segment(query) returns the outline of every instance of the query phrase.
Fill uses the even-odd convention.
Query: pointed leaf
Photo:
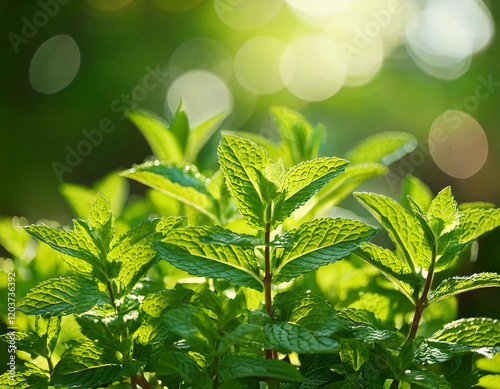
[[[227,116],[227,112],[222,112],[200,124],[190,132],[186,150],[186,161],[190,162],[194,162],[197,156],[203,147],[208,141]]]
[[[444,328],[432,335],[431,339],[441,341],[450,342],[472,346],[483,347],[491,347],[500,345],[500,320],[496,320],[489,318],[468,318],[454,321],[444,326]]]
[[[163,375],[167,375],[172,370],[179,374],[185,384],[197,385],[200,389],[207,388],[212,388],[213,386],[209,377],[202,372],[201,367],[192,356],[187,353],[167,351],[158,355],[155,361],[149,364],[148,365],[148,369],[152,371],[159,372]]]
[[[352,253],[354,254],[379,270],[391,281],[414,303],[416,302],[413,296],[413,293],[417,286],[417,281],[411,270],[407,264],[396,256],[391,251],[369,243],[364,243]]]
[[[277,283],[288,281],[305,273],[344,258],[362,243],[371,239],[376,232],[376,230],[361,222],[345,219],[318,219],[303,224],[298,228],[290,231],[294,242],[293,247],[282,249],[274,258],[274,275]]]
[[[110,205],[109,201],[100,194],[98,194],[95,199],[88,216],[88,221],[89,231],[96,245],[99,249],[103,258],[108,254],[114,235],[115,230],[114,223],[114,219],[111,213]]]
[[[460,212],[460,224],[459,228],[461,232],[460,237],[460,242],[463,243],[470,242],[477,239],[484,234],[493,230],[500,226],[500,208],[467,208]]]
[[[422,181],[416,177],[411,175],[407,175],[403,181],[401,185],[401,197],[400,202],[407,210],[411,211],[410,205],[407,196],[409,196],[417,203],[424,213],[426,213],[433,199],[433,195],[431,191],[427,185]]]
[[[215,201],[207,189],[205,180],[193,165],[176,165],[171,163],[155,161],[136,166],[129,170],[122,173],[123,176],[133,179],[161,192],[182,202],[205,214],[217,222],[215,205]]]
[[[306,218],[300,219],[304,221],[310,220],[324,214],[332,207],[337,205],[355,190],[363,182],[371,178],[384,175],[388,172],[388,168],[382,164],[376,163],[364,163],[362,164],[352,164],[346,167],[344,171],[334,178],[318,193],[317,193],[309,203],[305,205],[305,208],[310,208],[307,212]]]
[[[143,223],[131,230],[125,235],[121,237],[119,242],[112,250],[108,256],[108,260],[113,263],[114,280],[118,287],[118,292],[115,297],[118,299],[130,292],[137,283],[159,260],[156,252],[153,247],[153,241],[162,235],[156,230],[162,227],[162,233],[166,234],[172,229],[178,227],[183,223],[183,219],[179,217],[169,217],[171,218],[149,220]],[[168,228],[164,227],[168,224]]]
[[[296,209],[303,205],[332,179],[346,168],[349,162],[345,160],[333,157],[329,158],[323,157],[301,163],[286,172],[281,179],[280,185],[278,189],[280,194],[275,203],[273,213],[272,227],[280,224]]]
[[[141,364],[134,361],[127,364],[122,364],[115,354],[99,348],[96,343],[88,341],[80,341],[75,344],[62,355],[61,359],[55,367],[51,379],[51,385],[56,386],[93,388],[112,383],[124,377],[134,376],[142,368]]]
[[[82,233],[78,233],[77,231],[71,231],[50,227],[42,224],[38,225],[30,225],[23,228],[31,235],[47,244],[54,249],[64,254],[81,259],[89,264],[93,266],[98,266],[100,262],[98,250],[87,231],[81,228],[81,223],[75,221],[75,228],[80,229]]]
[[[489,287],[500,287],[500,274],[494,273],[479,273],[466,277],[455,277],[449,278],[441,282],[441,284],[429,295],[428,304],[430,304],[455,295],[461,293],[471,290]]]
[[[97,193],[93,190],[82,185],[79,185],[67,183],[62,183],[59,188],[59,191],[64,197],[72,209],[76,217],[83,219],[87,217],[90,210],[92,204],[95,198]]]
[[[0,376],[0,388],[5,389],[9,388],[22,389],[49,389],[49,373],[30,363],[26,363],[25,365],[16,365],[14,376],[8,371]]]
[[[273,304],[274,312],[274,316],[278,320],[292,323],[300,325],[310,330],[316,330],[322,327],[334,311],[333,307],[326,301],[324,297],[307,292],[293,291],[286,291],[277,294],[274,299]]]
[[[155,242],[155,248],[163,259],[180,269],[196,276],[220,278],[241,285],[256,289],[261,290],[263,285],[259,275],[259,267],[253,247],[214,244],[206,243],[203,239],[223,230],[222,227],[199,226],[182,228],[172,231],[162,242]]]
[[[265,200],[262,196],[261,189],[259,185],[259,172],[263,171],[266,167],[272,163],[265,151],[254,143],[250,141],[234,136],[224,135],[218,149],[220,166],[225,178],[229,191],[239,210],[244,217],[246,222],[252,227],[256,229],[264,229],[266,221],[265,209],[266,207]]]
[[[39,337],[43,339],[45,344],[44,345],[48,351],[48,355],[54,351],[61,328],[61,316],[49,317],[36,316],[35,321],[35,331]]]
[[[272,378],[284,381],[295,382],[300,382],[304,379],[294,366],[283,361],[277,360],[266,360],[265,358],[248,355],[243,355],[231,355],[223,360],[219,368],[219,374],[224,381],[227,381],[249,377],[261,377]]]
[[[98,305],[110,304],[109,297],[104,293],[100,291],[97,285],[93,281],[78,277],[68,277],[48,280],[31,289],[26,296],[21,299],[17,307],[18,310],[26,314],[48,315],[53,316],[61,314],[79,314],[89,310]]]
[[[388,232],[390,237],[405,260],[410,268],[413,270],[415,265],[426,270],[430,264],[432,254],[429,243],[426,238],[424,232],[417,219],[399,204],[387,197],[370,193],[359,193],[353,193],[359,201],[372,213]]]
[[[201,309],[191,305],[187,305],[179,308],[170,310],[163,315],[164,323],[170,330],[188,342],[190,346],[194,347],[201,352],[205,353],[209,352],[209,344],[216,339],[218,334],[213,325],[210,318]]]
[[[438,237],[454,230],[459,225],[459,215],[456,201],[454,199],[451,193],[451,188],[447,187],[440,192],[438,194],[433,200],[426,215],[429,226],[434,233],[436,237]]]
[[[468,345],[425,339],[415,353],[415,362],[422,364],[430,364],[446,362],[454,357],[454,356],[462,354],[471,353],[477,354],[481,356],[490,358],[495,355],[496,347],[470,346]]]
[[[290,154],[292,158],[292,163],[297,164],[303,161],[314,158],[318,155],[311,155],[317,152],[318,145],[317,138],[313,136],[314,130],[310,123],[298,112],[285,107],[274,106],[270,110],[270,115],[281,136],[283,143],[287,145]]]
[[[388,165],[414,150],[417,144],[416,138],[410,134],[402,132],[383,132],[367,138],[356,145],[346,154],[346,158],[354,163],[373,162],[380,162],[386,165]]]
[[[333,352],[339,349],[339,343],[331,338],[315,334],[306,328],[299,325],[286,322],[279,322],[271,324],[265,324],[264,331],[266,348],[276,350],[282,353],[287,353],[296,352],[302,354],[329,352]]]
[[[136,125],[148,142],[155,155],[161,160],[167,160],[175,162],[181,162],[183,159],[183,154],[175,136],[169,131],[168,126],[163,120],[150,113],[143,111],[136,111],[128,114],[128,118]]]
[[[169,130],[174,135],[177,140],[179,147],[185,156],[186,148],[190,131],[189,123],[187,115],[185,110],[184,110],[181,102],[178,107],[170,123]]]
[[[287,154],[288,150],[282,144],[278,144],[268,138],[258,134],[249,132],[239,131],[233,134],[245,139],[247,139],[255,143],[266,151],[271,159],[271,160],[276,161],[282,160],[285,166],[287,167],[292,165],[291,156]]]

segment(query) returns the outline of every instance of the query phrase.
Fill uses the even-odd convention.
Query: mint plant
[[[273,239],[272,234],[293,212],[308,200],[334,177],[344,170],[348,162],[338,158],[320,158],[302,163],[286,171],[281,163],[274,163],[265,151],[253,142],[231,135],[225,135],[219,146],[219,158],[222,172],[230,192],[239,210],[250,227],[261,232],[255,236],[237,233],[219,226],[188,227],[176,230],[155,246],[160,256],[175,266],[192,274],[205,277],[216,277],[243,286],[264,291],[266,312],[269,317],[273,317],[272,296],[272,284],[289,281],[303,274],[343,258],[360,244],[370,239],[376,231],[361,222],[344,219],[321,219],[306,223],[295,229],[278,235]],[[256,247],[261,247],[263,267],[260,263],[255,251]],[[265,353],[268,359],[274,358],[275,354],[270,349]]]
[[[482,235],[500,226],[500,209],[485,203],[465,203],[458,207],[449,187],[445,188],[433,200],[428,189],[419,179],[409,176],[404,184],[402,198],[406,199],[407,209],[393,200],[384,196],[367,193],[355,193],[356,198],[376,217],[388,233],[396,248],[396,253],[365,242],[354,253],[379,270],[411,301],[415,308],[407,338],[399,353],[408,353],[405,360],[394,372],[396,379],[390,388],[399,388],[399,382],[417,382],[422,379],[439,383],[439,387],[450,387],[446,379],[457,380],[452,376],[438,376],[431,372],[411,370],[417,366],[449,361],[468,353],[475,353],[492,357],[499,349],[500,321],[486,318],[463,319],[450,323],[427,339],[417,337],[424,309],[436,302],[473,289],[500,286],[500,273],[480,273],[465,277],[453,277],[445,279],[433,290],[433,282],[436,274],[449,268],[455,258]],[[454,387],[466,387],[477,382],[481,375],[471,373],[470,380],[465,383],[453,382]]]
[[[358,220],[324,217],[365,180],[388,173],[388,165],[415,148],[415,138],[399,131],[377,134],[357,144],[343,158],[318,156],[326,134],[321,125],[314,127],[299,113],[282,107],[272,108],[271,115],[282,140],[277,144],[252,133],[224,134],[218,148],[219,170],[198,169],[198,153],[224,118],[223,113],[192,130],[181,106],[169,124],[144,111],[129,114],[149,142],[156,157],[119,174],[111,173],[90,188],[64,183],[60,189],[77,217],[70,230],[54,223],[29,225],[22,219],[0,220],[0,241],[14,258],[2,261],[2,268],[20,275],[18,291],[24,295],[17,304],[17,319],[24,331],[6,332],[0,339],[18,348],[16,374],[0,376],[0,387],[31,388],[67,387],[82,388],[269,388],[292,389],[319,388],[495,388],[500,352],[500,321],[488,318],[456,318],[451,310],[442,309],[455,295],[472,289],[500,286],[500,274],[482,273],[457,277],[448,276],[478,238],[500,226],[500,209],[483,202],[457,205],[448,187],[434,197],[427,185],[410,175],[403,182],[400,202],[372,193],[355,193],[356,198],[376,217],[395,245],[394,251],[369,243],[378,230]],[[129,200],[126,177],[151,187],[145,198]],[[332,278],[343,275],[352,281],[319,287],[318,274],[326,268]],[[391,300],[388,315],[380,315],[380,306]],[[62,256],[65,268],[48,269]],[[319,292],[336,294],[335,305]],[[32,285],[26,280],[33,273]]]

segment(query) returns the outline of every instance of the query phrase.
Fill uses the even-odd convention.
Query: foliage
[[[389,387],[464,388],[485,383],[499,373],[487,363],[500,352],[500,321],[487,318],[456,319],[445,309],[432,310],[460,293],[479,288],[500,286],[500,274],[485,273],[445,278],[434,288],[434,280],[480,237],[500,226],[500,209],[481,202],[458,206],[448,186],[433,199],[431,192],[419,179],[409,176],[402,185],[401,204],[385,196],[363,192],[354,194],[360,203],[375,216],[395,245],[394,251],[369,243],[378,230],[361,221],[323,216],[327,210],[338,204],[366,179],[387,173],[388,165],[416,147],[414,138],[408,134],[389,132],[366,139],[349,151],[345,158],[317,156],[325,133],[321,125],[314,128],[297,112],[278,106],[270,111],[282,139],[279,145],[253,134],[223,134],[218,149],[220,171],[200,173],[195,163],[199,152],[225,116],[221,114],[192,130],[181,106],[169,124],[143,111],[128,114],[144,135],[158,159],[142,163],[118,175],[113,173],[91,188],[65,184],[60,189],[77,215],[71,230],[52,224],[23,225],[24,233],[3,221],[0,238],[11,254],[15,272],[24,273],[30,265],[59,254],[66,266],[52,277],[36,278],[37,285],[25,290],[17,306],[18,316],[34,316],[33,325],[15,333],[19,364],[14,382],[7,373],[0,377],[2,387],[95,387],[242,388],[378,388]],[[336,302],[322,295],[318,276],[335,268],[331,282],[341,275],[357,278],[349,284],[335,284]],[[123,176],[152,188],[142,200],[127,201],[128,186]],[[34,243],[30,236],[41,243],[28,251],[27,247]],[[4,334],[1,339],[9,343],[11,334]],[[437,322],[442,328],[428,333]],[[351,302],[354,289],[360,298]],[[377,278],[378,270],[388,281]]]

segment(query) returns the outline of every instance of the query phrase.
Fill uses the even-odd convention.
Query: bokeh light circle
[[[445,112],[434,121],[429,132],[429,149],[432,157],[438,167],[447,174],[453,177],[462,179],[470,177],[477,173],[482,167],[487,159],[488,151],[488,141],[485,133],[480,124],[472,117],[464,112],[453,110],[449,110]]]
[[[105,11],[109,12],[116,11],[120,9],[125,7],[134,1],[135,0],[87,0],[87,2],[91,7],[100,11]]]
[[[176,49],[170,58],[169,65],[169,71],[172,81],[181,75],[181,74],[194,69],[203,69],[213,73],[225,80],[229,80],[232,76],[233,68],[232,60],[231,56],[224,46],[218,42],[207,38],[194,38],[183,43]]]
[[[51,38],[44,42],[36,51],[31,61],[29,71],[29,78],[32,88],[40,93],[51,94],[58,92],[68,86],[73,80],[78,72],[80,65],[80,51],[77,44],[69,35],[59,35]]]
[[[216,75],[210,72],[203,70],[194,70],[183,74],[173,81],[167,92],[167,104],[170,112],[175,112],[177,109],[181,100],[184,107],[187,113],[191,126],[194,127],[208,119],[224,111],[229,112],[232,107],[232,96],[228,87],[224,81]]]
[[[220,19],[227,25],[237,30],[254,30],[262,27],[271,21],[280,9],[282,5],[282,0],[215,0],[214,3],[215,9]]]
[[[330,40],[324,36],[320,35],[308,35],[297,39],[288,45],[282,56],[280,64],[280,71],[283,82],[289,91],[296,96],[304,100],[311,101],[319,101],[324,100],[334,95],[344,84],[347,74],[347,60],[342,50]]]
[[[246,88],[254,93],[263,94],[271,94],[279,91],[285,87],[280,75],[280,65],[282,54],[288,48],[285,44],[279,40],[271,37],[257,37],[246,42],[239,50],[235,58],[234,65],[234,72],[240,83]]]
[[[406,34],[409,50],[416,63],[426,72],[436,77],[449,80],[457,78],[468,70],[470,63],[471,56],[484,48],[490,42],[493,35],[493,25],[491,14],[481,1],[477,0],[428,0],[425,8],[408,23]]]
[[[353,0],[285,0],[294,13],[303,21],[316,27],[319,25],[327,25],[331,20],[331,18],[337,15],[345,13],[349,8]]]
[[[183,12],[193,8],[199,5],[203,0],[154,0],[154,5],[159,8],[171,12]]]

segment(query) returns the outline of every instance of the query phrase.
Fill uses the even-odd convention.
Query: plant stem
[[[137,389],[137,381],[135,377],[136,376],[132,377],[131,378],[131,386],[133,389]]]
[[[109,280],[106,281],[106,282],[109,295],[111,303],[111,304],[113,307],[116,314],[118,314],[117,306],[116,306],[115,302],[114,293],[113,293],[111,284]]]
[[[213,389],[217,389],[219,385],[218,368],[219,364],[219,360],[218,351],[219,353],[220,340],[217,340],[215,344],[215,351],[216,353],[213,360],[212,367],[212,375],[214,379],[213,385]],[[219,329],[219,331],[219,336],[221,333]]]
[[[152,389],[148,382],[144,376],[143,374],[139,374],[135,376],[137,379],[140,386],[144,389]]]
[[[54,369],[53,364],[51,359],[51,355],[49,354],[46,359],[47,359],[49,371],[50,375],[52,375]]]
[[[270,228],[270,223],[266,223],[265,238],[265,250],[264,254],[265,260],[265,266],[264,289],[265,298],[266,312],[269,317],[273,317],[272,296],[271,292],[272,280],[271,268],[270,259],[270,237],[271,233]],[[273,350],[267,350],[266,348],[265,353],[267,359],[275,359],[277,355]]]
[[[434,244],[433,247],[432,257],[423,291],[421,296],[417,302],[415,306],[415,310],[413,319],[410,331],[408,336],[408,340],[412,340],[415,339],[422,316],[424,310],[427,304],[427,300],[428,294],[432,285],[434,274],[434,270],[436,255],[436,244]],[[397,389],[399,386],[399,380],[394,380],[391,385],[389,389]]]

